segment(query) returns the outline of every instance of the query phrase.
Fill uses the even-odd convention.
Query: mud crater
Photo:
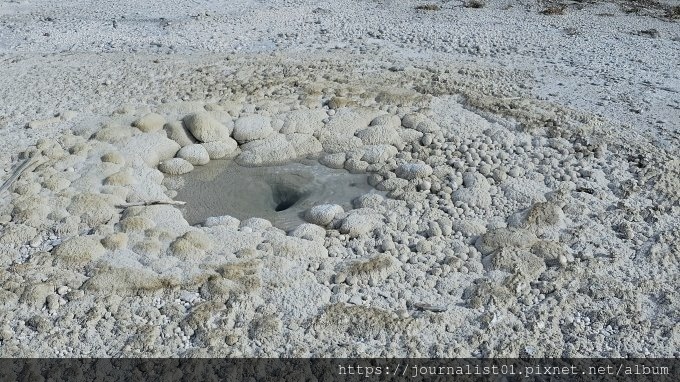
[[[304,222],[303,215],[305,211],[317,204],[339,204],[346,210],[352,209],[352,200],[367,193],[379,192],[368,184],[368,174],[355,174],[343,169],[332,169],[321,164],[315,160],[307,160],[279,165],[252,167],[242,166],[232,160],[214,160],[204,166],[199,166],[187,174],[175,177],[177,194],[175,198],[186,203],[181,209],[186,220],[192,225],[201,224],[209,217],[228,215],[242,220],[253,217],[263,218],[271,221],[274,226],[286,230],[291,230]]]

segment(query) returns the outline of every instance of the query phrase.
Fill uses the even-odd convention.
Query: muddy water
[[[315,161],[296,162],[277,166],[253,167],[244,167],[230,160],[214,160],[203,166],[198,166],[190,173],[183,175],[175,199],[187,202],[182,211],[189,224],[199,224],[204,222],[207,217],[229,215],[239,219],[258,217],[270,220],[274,226],[286,230],[290,230],[303,223],[302,214],[309,208],[317,204],[330,203],[342,205],[346,209],[351,209],[353,199],[370,192],[378,192],[367,183],[367,174],[352,174],[345,170],[331,169]]]

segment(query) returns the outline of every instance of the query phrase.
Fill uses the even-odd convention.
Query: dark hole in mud
[[[346,210],[352,209],[352,200],[366,193],[378,192],[367,183],[368,174],[353,174],[345,170],[332,169],[322,165],[315,160],[309,160],[273,166],[253,167],[244,167],[230,160],[214,160],[203,166],[198,166],[191,172],[180,177],[167,178],[167,186],[178,191],[175,199],[188,203],[181,208],[186,220],[191,224],[202,224],[208,217],[229,215],[241,220],[253,217],[263,218],[271,221],[274,226],[286,230],[291,230],[304,222],[303,215],[305,211],[315,205],[328,203],[341,205]]]
[[[297,190],[289,187],[274,185],[272,185],[272,189],[275,203],[277,203],[275,210],[277,212],[284,211],[292,207],[299,201],[304,198],[308,194],[304,193],[301,193]]]

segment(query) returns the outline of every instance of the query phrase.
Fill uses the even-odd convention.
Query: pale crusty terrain
[[[438,11],[415,10],[423,2],[228,2],[136,4],[131,9],[113,1],[103,8],[84,9],[80,3],[16,2],[0,2],[0,87],[1,181],[10,180],[0,196],[0,356],[425,356],[429,357],[476,356],[678,356],[680,222],[678,136],[680,97],[678,25],[661,6],[628,14],[624,5],[603,2],[566,8],[563,15],[545,16],[537,3],[491,1],[482,9],[467,8],[460,2],[442,2]],[[137,202],[171,201],[178,176],[219,157],[258,166],[291,161],[312,155],[328,166],[368,174],[370,183],[387,196],[372,194],[356,199],[352,210],[322,204],[307,211],[305,224],[286,233],[262,219],[209,218],[202,226],[190,226],[175,205],[132,206]]]

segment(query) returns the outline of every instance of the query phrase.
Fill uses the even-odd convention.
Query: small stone
[[[211,160],[217,159],[221,159],[227,157],[232,157],[236,155],[238,146],[237,142],[233,139],[229,138],[229,139],[204,143],[202,145],[206,150]]]
[[[230,346],[232,346],[239,342],[239,338],[237,335],[229,334],[231,335],[227,335],[225,339],[225,343]]]
[[[199,165],[205,165],[210,161],[210,157],[208,152],[205,147],[199,144],[192,144],[181,148],[177,153],[177,157],[185,160],[194,166]]]
[[[335,96],[329,100],[328,105],[329,109],[335,110],[348,106],[351,102],[348,98]]]
[[[94,236],[77,236],[68,239],[62,243],[52,252],[55,264],[61,264],[72,267],[84,265],[101,257],[105,252],[104,248]]]
[[[340,206],[335,204],[323,204],[312,207],[305,215],[305,218],[309,223],[316,224],[321,226],[325,226],[331,223],[335,217],[340,214],[344,213],[344,209]]]
[[[101,161],[104,162],[113,163],[123,165],[125,164],[125,159],[121,153],[116,151],[112,152],[110,152],[105,154],[101,157]]]
[[[162,172],[171,175],[181,175],[189,172],[193,170],[194,168],[192,164],[184,159],[180,158],[173,158],[168,160],[164,161],[159,164],[158,169]]]
[[[567,258],[564,254],[560,254],[559,257],[559,261],[560,265],[564,267],[565,266],[569,263],[568,262]]]
[[[14,333],[10,327],[6,325],[4,325],[0,330],[0,341],[8,341],[12,339],[14,335]]]
[[[140,118],[136,120],[132,123],[133,126],[146,133],[157,131],[162,129],[165,123],[165,118],[159,114],[153,113],[149,113]]]
[[[424,180],[423,180],[419,183],[418,188],[421,191],[428,191],[430,190],[432,185],[431,182]]]
[[[414,128],[421,122],[426,120],[428,118],[424,115],[419,113],[410,113],[405,115],[402,119],[401,123],[403,127],[410,128]]]
[[[334,281],[336,284],[340,284],[346,281],[346,275],[343,273],[339,273],[334,276]]]
[[[374,118],[370,123],[370,126],[384,125],[393,128],[397,128],[402,124],[401,120],[397,115],[391,114],[385,114]]]
[[[240,143],[244,143],[255,140],[267,138],[269,136],[274,133],[271,119],[268,117],[257,115],[252,115],[250,116],[242,117],[235,121],[233,135],[234,139]]]
[[[122,232],[118,232],[110,235],[104,238],[101,242],[104,247],[110,250],[115,250],[122,249],[126,247],[128,243],[128,235]]]
[[[440,128],[437,124],[430,120],[426,119],[415,126],[415,130],[419,131],[423,133],[432,133],[437,131],[441,129]]]
[[[272,223],[269,220],[261,218],[254,217],[250,218],[241,221],[240,226],[242,228],[250,228],[254,231],[264,231],[272,227]]]
[[[183,120],[186,127],[196,139],[202,142],[209,142],[223,140],[229,138],[231,132],[229,128],[217,120],[208,112],[201,112],[187,115]]]
[[[323,242],[326,235],[326,230],[318,225],[305,223],[300,225],[291,232],[290,236],[304,239],[312,241],[318,241]]]
[[[416,251],[421,254],[427,254],[431,252],[432,250],[432,246],[430,242],[426,240],[420,240],[416,245]]]
[[[181,300],[190,303],[192,303],[197,297],[195,294],[187,291],[182,291],[179,296]]]
[[[236,218],[231,216],[225,215],[223,216],[211,217],[207,217],[203,225],[207,227],[220,226],[224,226],[230,229],[237,230],[240,225],[240,221]]]
[[[55,294],[49,294],[46,299],[47,307],[49,311],[53,311],[57,309],[59,306],[59,296]]]
[[[530,248],[537,240],[537,236],[528,230],[517,228],[499,228],[487,232],[476,240],[475,246],[483,255],[487,255],[499,249],[508,247],[521,248]]]
[[[374,193],[368,193],[363,195],[356,199],[355,198],[354,204],[356,208],[377,208],[383,203],[384,199],[380,194]]]
[[[364,161],[353,158],[350,158],[345,162],[344,167],[346,169],[351,173],[363,173],[367,171],[369,164],[369,163]]]
[[[346,154],[343,152],[340,153],[328,154],[322,156],[319,161],[322,164],[328,167],[335,169],[342,169],[346,160]]]
[[[32,248],[38,248],[42,243],[42,239],[40,236],[36,236],[29,244]]]
[[[357,237],[368,234],[382,224],[382,219],[381,215],[375,214],[368,214],[352,213],[344,219],[340,228],[340,233],[347,234],[351,237]]]
[[[182,121],[175,121],[165,124],[163,127],[166,133],[168,138],[173,140],[179,144],[182,147],[192,144],[197,143],[197,141],[185,127]]]
[[[524,172],[520,167],[514,166],[508,171],[508,175],[514,178],[516,178],[521,176],[525,173]]]
[[[398,177],[409,180],[419,178],[423,178],[432,175],[433,171],[432,167],[424,163],[407,163],[401,165],[397,168],[395,172]]]

